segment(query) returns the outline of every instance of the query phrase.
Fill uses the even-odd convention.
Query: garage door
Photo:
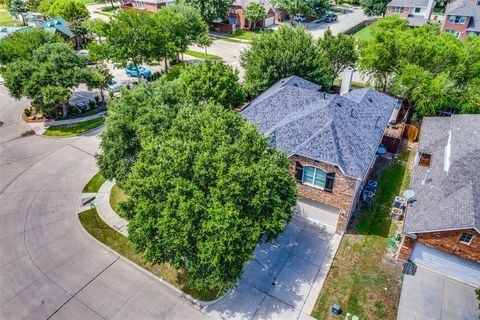
[[[265,19],[264,22],[264,27],[268,27],[274,25],[274,17],[269,17]]]
[[[322,223],[332,227],[336,228],[337,223],[339,216],[339,209],[328,206],[317,202],[302,198],[297,203],[295,210],[298,215],[303,216],[313,221]]]
[[[476,286],[480,286],[480,264],[459,257],[425,245],[420,243],[416,243],[410,259],[418,265],[422,265],[465,283]]]

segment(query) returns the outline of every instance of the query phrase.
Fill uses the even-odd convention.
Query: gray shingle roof
[[[387,95],[371,89],[356,89],[342,96],[320,92],[318,85],[293,75],[278,82],[250,103],[242,112],[246,118],[257,125],[260,132],[266,136],[270,136],[276,147],[280,148],[290,155],[298,155],[338,166],[346,175],[358,179],[363,179],[375,155],[386,126],[394,108],[398,104],[398,100]]]
[[[393,0],[387,4],[387,6],[402,7],[415,7],[426,8],[428,4],[428,0]]]
[[[430,168],[420,167],[416,166],[412,175],[411,187],[416,193],[415,197],[416,201],[406,214],[404,228],[404,233],[415,233],[472,228],[480,229],[480,177],[478,165],[480,160],[480,115],[455,115],[450,118],[424,118],[422,126],[418,152],[432,155]],[[446,150],[450,139],[450,157]],[[430,174],[426,171],[430,169]]]

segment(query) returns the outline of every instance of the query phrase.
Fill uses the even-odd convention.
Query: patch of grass
[[[235,39],[247,40],[251,41],[258,33],[256,32],[247,31],[243,30],[239,29],[241,30],[237,30],[232,34],[226,35],[227,37]]]
[[[54,125],[50,127],[42,134],[48,136],[69,136],[83,133],[96,128],[104,124],[104,117],[98,118],[73,124],[65,125]]]
[[[340,306],[345,311],[358,316],[362,319],[396,319],[397,309],[402,283],[401,264],[395,262],[389,250],[386,238],[398,232],[398,223],[388,217],[393,198],[407,188],[410,177],[411,160],[414,152],[407,152],[400,156],[396,161],[381,172],[378,182],[378,187],[375,200],[371,206],[364,206],[361,211],[359,221],[352,234],[345,234],[342,241],[312,315],[319,319],[339,319],[329,311],[334,302]]]
[[[17,22],[7,13],[9,12],[0,12],[0,25],[7,26],[16,26],[21,24]]]
[[[80,2],[86,5],[95,4],[99,3],[95,0],[79,0]]]
[[[120,8],[116,6],[112,8],[111,6],[103,8],[102,7],[101,11],[107,13],[113,13],[113,11],[117,10]]]
[[[101,186],[106,180],[100,172],[99,172],[94,176],[92,177],[90,181],[86,184],[83,190],[84,193],[97,193]]]
[[[171,66],[167,73],[163,75],[166,79],[170,81],[174,80],[178,78],[183,68],[185,67],[186,63],[182,62],[175,65]]]
[[[109,200],[112,208],[116,213],[120,215],[121,210],[120,206],[121,202],[125,201],[128,198],[126,194],[116,185],[114,185],[111,191]]]
[[[188,294],[198,299],[209,301],[219,297],[219,291],[198,291],[190,287],[186,282],[186,276],[185,271],[176,269],[167,263],[159,264],[153,264],[145,261],[142,253],[137,253],[132,242],[129,241],[128,238],[122,235],[111,228],[99,217],[97,212],[94,208],[79,214],[80,221],[85,229],[95,238],[110,248],[136,264],[141,267],[147,270]]]
[[[371,27],[369,26],[367,26],[356,32],[354,35],[356,37],[360,40],[370,40],[374,37],[373,36],[371,32]]]
[[[208,54],[207,53],[207,57],[204,52],[200,52],[191,50],[188,50],[184,53],[187,55],[201,59],[208,59],[217,60],[221,60],[223,59],[219,56]]]

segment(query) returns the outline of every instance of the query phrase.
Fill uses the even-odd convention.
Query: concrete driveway
[[[478,302],[475,296],[474,288],[466,284],[459,282],[434,271],[418,266],[415,276],[404,275],[404,277],[399,307],[397,320],[470,320],[479,319],[480,313],[478,309]]]
[[[257,247],[254,253],[254,258],[244,267],[244,274],[236,289],[230,291],[216,303],[207,308],[208,314],[217,319],[307,319],[313,308],[341,239],[339,235],[334,234],[334,230],[328,227],[314,224],[300,217],[294,217],[293,221],[288,225],[277,241]]]
[[[82,188],[97,171],[94,155],[98,149],[98,131],[74,138],[51,138],[39,136],[20,137],[25,128],[18,119],[26,101],[17,102],[5,94],[5,90],[0,84],[0,120],[4,122],[0,129],[0,216],[0,319],[204,319],[208,318],[197,307],[163,282],[104,247],[86,233],[79,221],[78,214]]]

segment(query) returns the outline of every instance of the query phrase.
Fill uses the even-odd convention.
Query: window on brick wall
[[[397,13],[399,14],[403,13],[404,9],[404,7],[394,7],[393,12],[393,13]]]
[[[444,30],[448,33],[449,33],[453,34],[456,38],[460,38],[461,34],[460,32],[455,30],[450,29],[446,29],[448,30]]]
[[[328,173],[318,168],[311,166],[303,166],[298,162],[296,162],[295,173],[296,178],[299,182],[321,188],[325,191],[329,192],[333,192],[333,188],[335,176],[335,172]]]
[[[452,24],[464,24],[466,20],[466,17],[464,16],[449,16],[449,18],[448,22]]]
[[[470,244],[473,238],[473,235],[468,233],[462,233],[462,235],[460,237],[459,242],[466,244]]]

